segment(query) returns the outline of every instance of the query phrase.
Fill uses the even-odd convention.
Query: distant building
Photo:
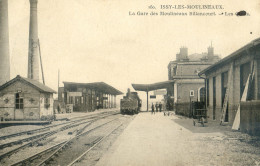
[[[201,77],[205,77],[206,81],[206,90],[207,98],[206,102],[209,118],[215,120],[220,121],[223,114],[222,110],[224,104],[226,92],[227,92],[227,107],[225,116],[224,121],[231,125],[233,124],[234,120],[239,108],[241,113],[240,118],[241,124],[240,128],[244,131],[249,132],[254,132],[258,130],[259,135],[260,133],[260,111],[259,113],[260,99],[260,38],[255,40],[244,46],[225,58],[211,66],[201,71],[199,74]],[[242,96],[245,95],[245,101],[241,103]]]
[[[198,76],[198,73],[204,69],[220,60],[219,56],[214,54],[214,47],[210,46],[207,53],[197,54],[188,55],[188,48],[184,47],[180,48],[180,53],[176,54],[176,61],[171,61],[168,65],[168,80],[174,80],[173,87],[167,88],[168,99],[168,106],[171,110],[175,106],[177,113],[183,114],[189,116],[190,112],[190,101],[198,101],[205,102],[205,87],[204,80]]]
[[[22,77],[18,75],[18,76],[11,80],[0,86],[0,116],[1,120],[34,120],[47,119],[53,117],[53,93],[57,93],[55,91],[41,83],[35,80],[30,79]]]
[[[123,93],[111,86],[103,82],[89,83],[84,83],[66,82],[62,82],[64,83],[64,87],[60,87],[59,90],[58,95],[58,99],[59,103],[64,103],[65,107],[71,106],[73,109],[73,111],[89,112],[93,111],[97,109],[116,108],[116,95],[120,95],[123,94]]]

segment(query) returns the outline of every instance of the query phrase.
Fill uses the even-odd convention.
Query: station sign
[[[156,99],[156,95],[150,95],[150,99]]]
[[[154,91],[154,95],[166,95],[167,93],[168,92],[164,89],[160,89],[162,90],[156,90]]]
[[[68,92],[68,95],[71,96],[82,96],[82,92]]]

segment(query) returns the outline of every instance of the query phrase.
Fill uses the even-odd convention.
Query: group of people
[[[157,102],[154,106],[153,102],[151,108],[152,108],[152,112],[150,113],[155,114],[155,110],[157,113],[158,111],[161,112],[162,110],[162,105],[160,101],[159,105]]]

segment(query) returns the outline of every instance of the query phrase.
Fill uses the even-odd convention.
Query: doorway
[[[15,120],[23,120],[24,118],[24,109],[23,111],[24,107],[24,101],[22,96],[21,93],[16,93],[15,96]]]

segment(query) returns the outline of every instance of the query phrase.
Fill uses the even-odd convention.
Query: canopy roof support
[[[174,80],[170,80],[168,81],[160,82],[152,84],[132,84],[132,87],[137,91],[142,91],[146,92],[147,96],[147,111],[149,110],[148,106],[149,96],[149,91],[152,91],[160,89],[166,89],[170,87],[174,82]]]

